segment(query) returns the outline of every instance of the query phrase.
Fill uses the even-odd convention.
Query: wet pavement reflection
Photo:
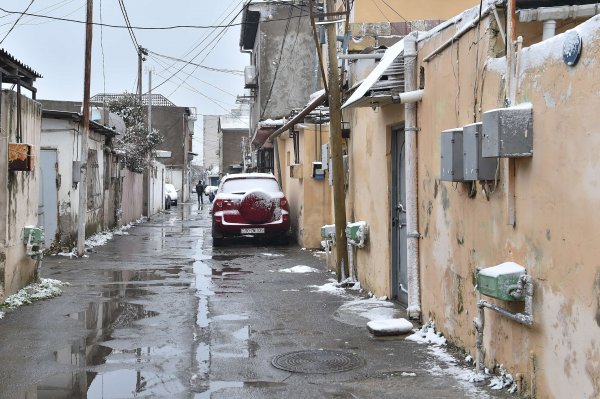
[[[89,259],[54,259],[54,267],[48,267],[48,275],[74,283],[78,297],[72,296],[74,312],[60,314],[69,328],[76,326],[78,333],[47,352],[54,364],[48,368],[56,374],[45,372],[32,386],[30,381],[24,397],[49,398],[126,398],[139,396],[162,397],[190,397],[207,398],[214,392],[226,387],[244,387],[244,382],[209,381],[211,359],[254,358],[259,346],[253,339],[248,314],[243,312],[211,315],[209,305],[211,297],[229,296],[244,293],[246,289],[245,278],[254,272],[246,269],[248,260],[256,256],[253,246],[212,253],[203,246],[207,223],[194,207],[185,205],[142,224],[103,246],[95,248]],[[211,334],[220,335],[219,343],[212,346]],[[179,322],[177,336],[173,336],[172,331]]]

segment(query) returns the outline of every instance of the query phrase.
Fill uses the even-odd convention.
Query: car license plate
[[[242,228],[241,230],[241,234],[261,234],[265,233],[265,228]]]

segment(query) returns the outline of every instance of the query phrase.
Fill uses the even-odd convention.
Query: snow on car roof
[[[229,174],[225,176],[224,176],[223,180],[225,180],[237,178],[270,178],[275,179],[275,175],[268,173],[258,173],[254,172],[256,173],[247,173]]]

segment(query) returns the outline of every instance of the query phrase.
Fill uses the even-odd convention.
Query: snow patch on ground
[[[319,272],[319,270],[305,265],[298,265],[293,267],[285,269],[279,269],[279,272],[288,273],[310,273]]]
[[[413,326],[411,322],[403,318],[397,319],[387,319],[373,320],[367,323],[367,327],[372,331],[376,333],[388,335],[395,334],[405,334],[413,330]]]
[[[416,377],[416,373],[410,372],[403,372],[402,371],[401,376],[406,377]]]
[[[345,289],[341,287],[337,280],[333,279],[328,279],[329,282],[321,286],[313,285],[308,287],[314,289],[310,292],[323,292],[335,295],[345,296],[347,294]]]
[[[42,278],[39,283],[34,283],[27,286],[22,289],[15,294],[8,297],[2,306],[6,307],[10,309],[15,309],[19,307],[39,300],[46,299],[58,296],[62,294],[62,290],[61,287],[71,285],[68,283],[57,280]]]
[[[422,328],[413,334],[405,338],[406,340],[413,341],[419,343],[423,343],[430,344],[438,346],[446,344],[446,340],[440,333],[436,333],[435,328],[429,325],[424,325]]]
[[[263,253],[260,255],[271,257],[282,257],[285,255],[281,254],[267,253]]]
[[[2,319],[4,317],[5,313],[0,311],[0,319]]]
[[[516,392],[516,384],[511,375],[506,372],[502,365],[499,365],[499,376],[491,376],[486,368],[484,373],[479,373],[472,369],[461,366],[458,362],[445,348],[446,340],[440,333],[435,331],[435,324],[431,321],[419,330],[405,339],[423,344],[431,344],[427,349],[435,358],[441,362],[443,367],[434,364],[428,371],[430,374],[439,376],[444,375],[449,375],[455,378],[465,390],[469,393],[469,397],[485,398],[489,398],[489,395],[473,384],[480,383],[490,378],[489,388],[497,390],[507,388],[510,393]],[[472,362],[472,358],[469,354],[464,360],[468,363]]]

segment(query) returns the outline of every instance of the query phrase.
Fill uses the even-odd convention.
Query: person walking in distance
[[[198,196],[198,200],[199,204],[203,204],[203,195],[205,187],[204,183],[200,180],[196,186],[196,192]]]

